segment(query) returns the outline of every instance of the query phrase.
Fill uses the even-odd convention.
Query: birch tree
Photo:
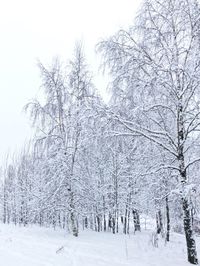
[[[114,118],[119,121],[130,134],[139,135],[147,139],[165,151],[171,159],[171,164],[161,166],[165,169],[170,169],[178,172],[179,176],[179,183],[177,184],[182,201],[183,219],[183,224],[186,238],[188,257],[188,261],[193,264],[198,264],[195,242],[192,230],[188,193],[190,182],[190,177],[187,172],[193,164],[198,163],[199,159],[193,154],[192,147],[199,138],[200,120],[199,104],[200,80],[200,57],[199,48],[200,10],[197,1],[177,0],[164,1],[162,0],[145,0],[134,25],[128,30],[122,30],[106,41],[99,44],[99,48],[102,52],[106,63],[110,68],[110,71],[114,78],[113,83],[113,90],[121,91],[125,95],[133,95],[134,101],[132,105],[132,111],[128,118],[118,113]]]

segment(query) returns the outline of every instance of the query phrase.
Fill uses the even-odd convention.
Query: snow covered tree
[[[40,63],[39,65],[43,81],[44,95],[44,104],[39,103],[37,100],[28,104],[27,109],[30,110],[34,125],[38,127],[39,131],[37,138],[36,145],[37,149],[42,149],[44,154],[41,159],[49,162],[43,165],[45,178],[49,196],[49,200],[53,201],[51,205],[55,208],[53,216],[57,215],[58,204],[65,206],[65,212],[67,212],[67,219],[74,236],[78,236],[78,221],[81,214],[80,205],[82,201],[82,191],[80,185],[85,183],[81,167],[84,151],[87,147],[87,138],[92,136],[92,132],[93,116],[95,116],[95,106],[99,99],[91,80],[91,74],[89,73],[83,52],[82,46],[79,44],[75,46],[74,57],[65,68],[58,59],[54,60],[52,67],[49,70]]]
[[[143,4],[142,9],[136,20],[136,24],[126,31],[122,30],[108,40],[99,44],[100,49],[103,53],[106,64],[110,67],[110,71],[114,78],[113,86],[113,90],[126,96],[133,95],[132,114],[128,117],[118,113],[115,117],[125,128],[130,134],[139,135],[147,139],[165,151],[171,159],[170,165],[164,164],[162,169],[171,169],[179,173],[179,181],[178,185],[180,194],[182,200],[183,220],[187,246],[188,256],[188,261],[193,264],[198,264],[195,242],[192,230],[190,211],[190,205],[188,199],[188,191],[190,183],[190,178],[188,174],[189,168],[200,160],[192,153],[192,147],[199,138],[200,118],[200,107],[199,103],[200,83],[200,56],[199,49],[200,9],[197,1],[179,0],[181,1],[146,0]]]

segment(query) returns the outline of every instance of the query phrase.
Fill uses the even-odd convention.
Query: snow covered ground
[[[181,235],[173,234],[171,242],[165,246],[164,240],[159,240],[158,248],[153,247],[150,241],[152,231],[148,230],[128,236],[121,234],[114,235],[110,233],[99,233],[88,231],[81,232],[79,237],[75,238],[67,234],[61,230],[54,230],[51,228],[30,227],[26,228],[22,227],[16,227],[13,225],[4,225],[0,224],[0,265],[7,266],[130,266],[180,266],[190,265],[186,260],[185,238]],[[196,238],[198,243],[198,247],[200,247],[200,239]],[[198,248],[199,254],[200,256],[200,248]]]

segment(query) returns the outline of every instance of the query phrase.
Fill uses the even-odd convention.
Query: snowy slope
[[[125,236],[121,234],[113,235],[110,233],[99,233],[88,231],[81,232],[79,239],[66,234],[61,230],[54,231],[52,228],[46,228],[32,227],[26,228],[0,224],[0,257],[1,265],[6,266],[130,266],[179,266],[177,265],[185,266],[190,264],[186,262],[186,254],[185,241],[183,236],[174,233],[170,244],[165,245],[164,241],[159,240],[159,248],[154,248],[150,242],[151,231],[147,230],[130,236]],[[200,247],[200,239],[197,239],[198,245]],[[200,248],[198,254],[200,255]]]

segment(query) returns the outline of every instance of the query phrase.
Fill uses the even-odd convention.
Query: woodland
[[[171,233],[176,232],[185,235],[188,263],[198,264],[195,236],[200,234],[200,67],[200,6],[197,0],[144,0],[132,25],[127,29],[122,29],[97,44],[95,50],[101,57],[101,70],[109,75],[108,89],[110,96],[109,102],[105,103],[96,87],[91,68],[87,63],[82,43],[76,43],[73,55],[68,59],[55,58],[48,67],[38,62],[41,78],[42,99],[34,99],[23,107],[33,126],[35,137],[18,152],[12,155],[1,168],[0,199],[0,218],[3,223],[27,226],[34,224],[44,227],[61,228],[78,238],[83,230],[90,230],[98,232],[122,233],[127,235],[141,231],[140,219],[141,215],[146,215],[155,221],[154,241],[160,234],[168,244],[171,240]]]

